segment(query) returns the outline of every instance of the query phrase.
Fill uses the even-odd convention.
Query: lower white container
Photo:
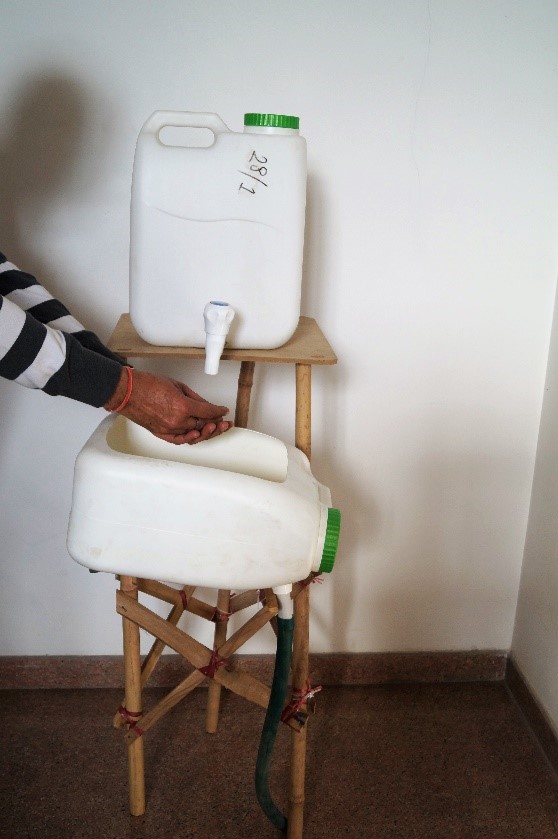
[[[221,436],[193,446],[178,446],[162,441],[123,417],[111,415],[99,425],[77,457],[67,545],[70,555],[79,563],[91,569],[176,583],[230,589],[249,589],[282,586],[305,578],[312,572],[332,571],[339,533],[339,511],[331,507],[331,493],[312,476],[308,459],[297,449],[271,437],[250,430],[233,428]]]

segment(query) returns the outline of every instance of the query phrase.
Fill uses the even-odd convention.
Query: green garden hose
[[[263,811],[274,825],[285,834],[287,830],[287,819],[273,802],[269,788],[269,770],[273,748],[282,712],[284,707],[288,684],[292,652],[294,625],[293,617],[285,619],[277,617],[277,648],[272,686],[267,710],[260,740],[256,765],[255,782],[257,799]]]

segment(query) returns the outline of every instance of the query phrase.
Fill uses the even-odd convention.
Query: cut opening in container
[[[194,445],[176,445],[157,438],[147,430],[123,417],[118,417],[107,433],[106,441],[111,450],[134,456],[201,466],[250,476],[280,483],[286,481],[288,465],[288,453],[286,445],[280,440],[248,429],[232,428],[219,436]]]

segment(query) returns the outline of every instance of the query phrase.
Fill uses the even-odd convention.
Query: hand
[[[194,444],[219,435],[232,427],[233,423],[222,418],[229,412],[226,406],[218,406],[208,402],[184,384],[176,380],[134,369],[132,393],[126,406],[120,413],[130,420],[147,429],[156,436],[168,442],[179,444]],[[114,394],[104,407],[108,410],[114,410],[122,401],[126,392],[128,377],[127,370],[123,368],[119,382]]]

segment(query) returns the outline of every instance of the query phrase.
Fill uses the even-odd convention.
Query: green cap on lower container
[[[339,540],[341,515],[340,510],[332,507],[328,509],[328,514],[324,544],[321,562],[318,573],[331,572],[333,568]]]
[[[258,126],[279,128],[299,129],[299,117],[295,116],[276,114],[254,113],[246,113],[244,116],[244,126]]]

